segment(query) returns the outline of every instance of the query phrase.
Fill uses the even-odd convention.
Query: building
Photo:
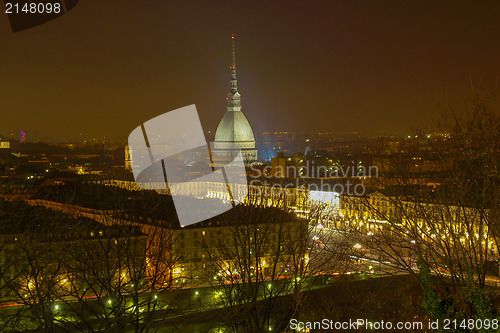
[[[15,304],[32,304],[36,300],[46,298],[56,300],[64,297],[65,301],[78,300],[78,295],[96,296],[102,288],[116,288],[116,280],[120,277],[122,286],[126,286],[132,275],[136,281],[146,282],[146,260],[145,255],[146,237],[137,226],[107,226],[85,217],[73,218],[67,214],[52,211],[40,206],[32,207],[23,202],[16,201],[12,202],[2,201],[0,207],[1,218],[0,223],[0,239],[2,246],[0,250],[0,287],[2,291],[0,302],[5,307]],[[110,278],[106,281],[100,278],[104,275]]]
[[[285,156],[283,152],[278,152],[278,156],[271,158],[271,176],[281,178],[289,177],[288,176],[286,172],[286,167],[287,165]]]
[[[454,244],[472,251],[482,251],[487,260],[498,259],[498,249],[494,234],[489,228],[495,224],[490,222],[490,210],[446,202],[439,197],[428,196],[416,197],[397,195],[389,190],[378,190],[363,196],[344,195],[340,196],[340,205],[339,214],[342,218],[335,227],[345,229],[356,230],[369,236],[383,234],[384,238],[404,235],[405,240],[399,239],[400,244],[406,243],[406,248],[417,247],[412,244],[432,244],[439,247]]]
[[[125,170],[132,172],[133,167],[132,166],[132,161],[131,148],[128,144],[125,148]]]
[[[10,142],[6,141],[1,141],[0,139],[0,149],[9,149],[10,147]]]
[[[238,152],[238,148],[240,148],[246,164],[250,164],[257,160],[257,151],[255,147],[255,140],[253,131],[247,119],[241,110],[241,96],[237,88],[236,68],[235,59],[235,38],[233,34],[232,39],[232,55],[231,76],[231,88],[227,97],[226,112],[219,124],[216,131],[213,150],[212,154],[215,165],[223,165],[234,159]]]
[[[297,257],[308,262],[307,246],[308,232],[307,221],[275,208],[255,208],[247,206],[238,206],[235,213],[228,213],[195,225],[175,229],[173,235],[173,249],[175,260],[173,271],[174,283],[184,283],[191,281],[197,284],[206,282],[213,283],[239,283],[252,279],[257,281],[256,275],[265,280],[272,280],[289,277],[297,273],[298,267]]]
[[[282,187],[278,186],[274,187],[269,185],[265,186],[260,184],[237,184],[233,185],[233,195],[237,192],[239,196],[243,191],[248,191],[248,194],[242,203],[245,205],[260,207],[264,206],[281,208],[295,212],[297,216],[306,217],[309,212],[310,204],[309,191],[301,186]],[[193,197],[197,199],[218,199],[227,201],[230,200],[225,183],[211,182],[186,182],[185,185],[178,194]],[[117,180],[106,180],[104,181],[94,181],[97,184],[116,187],[132,191],[140,191],[144,190],[133,181]],[[169,189],[163,190],[156,189],[156,193],[170,195]],[[335,192],[327,192],[331,194]]]

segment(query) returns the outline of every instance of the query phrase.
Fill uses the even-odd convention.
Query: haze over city
[[[28,133],[27,139],[84,137],[127,136],[137,123],[182,106],[196,104],[205,132],[214,131],[223,113],[230,61],[228,38],[233,32],[238,38],[238,71],[244,111],[256,133],[275,131],[357,132],[377,135],[408,134],[413,128],[431,124],[437,120],[441,105],[451,104],[461,110],[471,94],[472,87],[498,91],[500,44],[498,40],[500,3],[492,1],[417,2],[391,1],[364,2],[338,1],[307,3],[297,1],[249,2],[219,1],[215,4],[202,1],[142,2],[139,7],[135,1],[108,1],[86,0],[65,15],[39,27],[12,34],[5,14],[0,20],[0,37],[4,51],[0,56],[2,115],[0,134],[7,138],[17,137],[21,130]]]

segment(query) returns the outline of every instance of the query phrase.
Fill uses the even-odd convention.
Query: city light
[[[219,332],[240,331],[315,331],[325,324],[365,317],[372,321],[423,323],[424,328],[405,331],[438,331],[454,325],[469,331],[488,331],[499,311],[500,238],[498,234],[499,106],[494,95],[500,49],[500,5],[490,1],[464,6],[450,2],[419,4],[381,0],[383,6],[328,2],[244,4],[239,2],[192,6],[169,1],[102,6],[77,0],[65,0],[57,4],[18,4],[7,2],[2,44],[3,121],[0,125],[0,323],[1,331],[74,330],[99,331],[138,330]],[[241,50],[233,30],[241,31]],[[293,319],[302,327],[291,328]]]

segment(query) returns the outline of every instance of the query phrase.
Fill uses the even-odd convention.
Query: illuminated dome
[[[220,122],[217,128],[215,136],[215,142],[254,142],[255,140],[253,132],[251,127],[249,123],[244,114],[240,111],[227,111]]]

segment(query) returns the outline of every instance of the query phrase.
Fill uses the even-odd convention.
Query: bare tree
[[[108,198],[114,210],[102,210],[48,201],[39,201],[53,209],[62,209],[65,213],[57,212],[41,207],[31,207],[21,202],[3,202],[0,210],[3,214],[1,222],[2,236],[5,241],[0,252],[2,268],[0,275],[3,308],[0,312],[4,329],[36,329],[50,332],[56,328],[60,330],[93,332],[101,330],[147,332],[157,323],[162,321],[172,309],[182,285],[175,285],[173,278],[173,269],[177,256],[172,253],[173,236],[172,227],[165,222],[147,218],[141,223],[133,221],[137,218],[132,211],[129,220],[123,219],[126,206],[117,205],[123,199],[123,195]],[[109,208],[102,201],[98,203],[103,208]],[[62,197],[53,197],[64,202]]]
[[[322,209],[300,214],[309,218],[297,217],[294,211],[298,208],[308,207],[306,203],[296,201],[307,200],[306,196],[288,193],[275,186],[274,193],[266,191],[266,187],[249,199],[248,206],[240,206],[219,217],[207,222],[205,228],[198,226],[194,231],[200,233],[198,245],[206,259],[205,275],[213,289],[213,307],[225,309],[226,319],[221,325],[235,332],[264,332],[285,330],[290,319],[298,313],[307,291],[323,286],[327,281],[328,275],[345,270],[350,261],[343,242],[334,242],[333,237],[311,223],[324,213]]]
[[[381,179],[378,191],[363,197],[343,197],[342,209],[348,237],[362,245],[367,250],[367,256],[381,257],[387,270],[392,272],[405,271],[417,277],[424,291],[424,307],[431,317],[491,318],[495,313],[491,292],[487,285],[498,282],[498,263],[494,270],[490,269],[498,259],[499,231],[498,207],[500,200],[498,161],[500,146],[500,124],[498,114],[492,110],[487,96],[475,96],[466,114],[460,115],[449,108],[445,114],[438,134],[439,139],[426,138],[439,163],[440,177],[433,180],[432,184],[426,184],[418,174],[405,167],[396,168],[394,173]]]

